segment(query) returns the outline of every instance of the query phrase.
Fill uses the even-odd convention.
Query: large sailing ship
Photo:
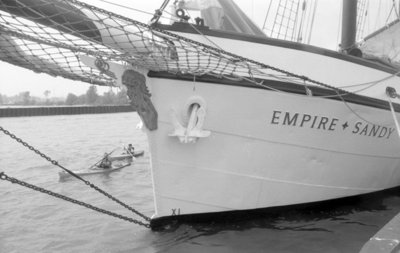
[[[397,92],[399,80],[398,55],[394,46],[398,39],[399,24],[398,19],[358,44],[355,40],[357,25],[357,0],[343,0],[343,38],[339,52],[304,44],[300,41],[278,39],[267,36],[230,0],[198,1],[177,1],[173,6],[173,24],[163,24],[159,21],[168,1],[164,2],[148,25],[76,0],[0,0],[0,60],[38,72],[96,84],[126,86],[132,105],[141,117],[149,142],[155,206],[153,224],[169,219],[206,218],[238,212],[258,211],[273,208],[324,201],[369,193],[400,186],[400,143],[397,119],[400,106]],[[191,23],[190,10],[200,11],[201,16]]]

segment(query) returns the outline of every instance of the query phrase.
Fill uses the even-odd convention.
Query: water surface
[[[94,211],[5,181],[0,181],[0,252],[178,252],[358,252],[366,241],[394,216],[400,211],[400,193],[390,193],[371,198],[361,198],[351,203],[317,209],[309,209],[301,211],[292,211],[241,222],[218,224],[185,224],[173,227],[165,231],[157,232]],[[149,157],[146,135],[136,127],[140,120],[136,113],[106,114],[7,118],[0,118],[0,125],[61,164],[68,169],[76,170],[88,167],[100,159],[102,154],[115,148],[132,143],[136,148],[145,150],[145,156],[137,160],[133,165],[109,174],[94,175],[85,178],[119,199],[149,216],[154,212]],[[58,168],[2,133],[0,133],[0,170],[10,176],[44,188],[127,216],[134,217],[131,213],[77,180],[73,179],[60,182],[58,176]]]

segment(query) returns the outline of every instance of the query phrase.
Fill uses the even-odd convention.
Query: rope
[[[262,30],[264,30],[266,25],[267,19],[269,16],[270,8],[271,10],[272,1],[270,1],[269,4],[265,17],[264,22],[262,28]]]
[[[168,4],[169,2],[169,0],[164,0],[164,1],[160,8],[156,10],[155,11],[154,15],[151,20],[150,23],[150,25],[152,25],[156,24],[159,20],[164,10]]]
[[[308,35],[307,44],[310,44],[312,34],[313,30],[314,22],[316,11],[318,1],[314,1],[314,7],[312,13],[312,17],[310,22]]]
[[[225,60],[224,64],[235,65],[235,69],[239,68],[254,68],[267,69],[311,83],[330,89],[337,90],[341,93],[346,94],[350,92],[335,87],[312,79],[306,76],[297,74],[253,60],[222,50],[219,46],[212,42],[214,47],[186,38],[180,36],[174,33],[162,30],[162,29],[148,25],[108,11],[74,0],[69,0],[68,2],[94,12],[97,12],[102,14],[109,18],[116,18],[128,22],[129,25],[134,25],[141,29],[146,29],[148,30],[158,37],[168,36],[169,38],[173,38],[178,42],[185,42],[189,44],[189,46],[196,50],[203,49],[203,50],[194,52],[199,53],[205,53],[209,57],[215,57],[218,61]],[[126,32],[123,26],[117,26],[111,28],[121,30],[121,32]],[[176,73],[176,69],[169,69],[166,63],[167,71]],[[95,43],[99,42],[89,38],[84,38],[87,40]],[[125,59],[129,62],[138,62],[134,59]],[[182,45],[182,49],[187,50],[186,45]],[[94,55],[94,52],[86,51],[90,55]],[[190,67],[191,63],[188,62],[185,67]],[[221,64],[219,64],[213,68],[217,68],[221,66]],[[220,71],[222,76],[225,68]],[[104,25],[109,24],[104,21]],[[166,7],[164,3],[162,7]],[[74,48],[70,48],[71,52]],[[114,54],[116,52],[108,52]],[[150,51],[150,48],[145,48]],[[146,61],[141,63],[146,64]],[[140,62],[135,64],[140,64]]]
[[[141,13],[153,16],[155,14],[153,13],[152,13],[144,11],[130,7],[120,4],[114,3],[109,1],[103,0],[99,0],[99,1],[112,5],[126,9],[135,11]]]
[[[289,76],[295,77],[303,79],[305,90],[307,95],[322,98],[330,98],[339,97],[350,111],[360,119],[368,123],[375,125],[382,125],[370,121],[366,119],[360,115],[354,110],[350,106],[343,97],[343,95],[351,94],[355,94],[368,89],[382,82],[399,75],[400,71],[393,74],[387,77],[372,82],[343,86],[342,88],[346,87],[347,88],[371,84],[368,86],[353,92],[349,92],[345,90],[325,84],[324,83],[315,81],[304,76],[301,76],[282,70],[257,62],[253,61],[249,59],[243,58],[247,61],[251,61],[256,63],[278,71],[285,74]],[[307,81],[312,83],[319,84],[319,85],[336,91],[336,95],[314,96],[309,88],[308,89]],[[250,82],[258,86],[272,90],[276,92],[285,92],[278,89],[270,87],[262,82],[258,82],[251,78],[249,78],[238,76],[234,78],[230,78],[226,76],[220,75],[216,75],[211,73],[207,73],[217,77],[236,81],[242,79]],[[200,31],[194,26],[190,24],[193,29],[207,40],[211,42],[215,46],[222,52],[233,56],[240,57],[225,51]]]
[[[155,31],[173,38],[177,40],[184,41],[193,45],[201,47],[209,53],[215,53],[218,57],[226,59],[231,63],[233,59],[238,62],[247,62],[255,64],[264,69],[269,69],[290,76],[319,85],[325,87],[329,89],[335,89],[340,91],[345,94],[350,93],[348,92],[322,82],[319,82],[310,78],[309,77],[297,74],[275,67],[253,60],[228,52],[220,48],[216,48],[187,38],[183,37],[171,32],[166,31],[157,27],[152,27],[138,21],[130,19],[126,17],[107,11],[98,8],[75,0],[70,0],[74,3],[78,5],[83,7],[92,9],[105,14],[108,16],[113,16],[120,19],[136,25],[141,26],[150,30]],[[226,56],[230,56],[229,58]]]
[[[351,85],[341,86],[341,88],[348,88],[360,86],[367,85],[371,84],[370,85],[370,86],[361,89],[356,91],[353,91],[353,93],[356,93],[367,89],[381,82],[388,80],[392,78],[400,75],[400,71],[397,72],[386,77],[378,80],[364,83],[355,84]]]
[[[76,59],[81,54],[85,54],[98,58],[108,59],[114,61],[123,61],[129,64],[156,71],[166,71],[173,74],[186,73],[211,73],[223,78],[229,79],[238,77],[249,80],[253,83],[265,88],[272,88],[262,83],[258,82],[256,78],[280,78],[276,74],[280,74],[288,78],[292,78],[291,82],[307,85],[314,84],[336,92],[336,95],[320,96],[321,97],[330,97],[343,96],[347,94],[357,94],[334,86],[276,67],[228,52],[222,49],[194,27],[198,33],[205,37],[213,45],[208,45],[180,36],[175,33],[166,31],[155,26],[145,24],[100,8],[74,0],[61,1],[76,9],[80,9],[84,12],[89,12],[99,20],[94,21],[104,27],[101,31],[111,37],[115,32],[127,35],[127,43],[131,43],[132,50],[137,50],[138,54],[132,53],[116,41],[110,43],[115,43],[114,48],[101,42],[101,38],[82,35],[76,40],[77,33],[66,34],[62,33],[54,35],[43,24],[29,23],[33,28],[28,31],[22,29],[27,26],[20,18],[0,12],[0,22],[2,30],[13,29],[6,34],[25,40],[23,46],[29,50],[29,55],[35,55],[35,46],[39,46],[47,53],[46,57],[51,57],[51,62],[55,61],[52,52],[53,48],[49,48],[49,52],[45,51],[48,45],[60,50],[57,58],[66,60],[57,65],[58,69],[45,72],[54,75],[60,75],[74,80],[78,79],[92,83],[96,82],[104,85],[115,81],[96,69],[94,73],[89,67],[85,67]],[[39,65],[34,62],[27,66],[13,59],[10,63],[38,71],[42,71],[42,66],[48,67],[47,59]],[[10,62],[8,44],[4,49],[0,48],[0,59]],[[63,70],[64,63],[72,60],[76,62],[79,73],[75,73],[75,65]],[[163,51],[169,51],[179,52],[179,59],[170,59],[168,54]],[[65,24],[56,25],[54,29],[58,28],[72,31],[66,18]],[[27,4],[20,3],[25,11],[37,7]],[[360,92],[371,87],[378,82],[376,82],[369,86],[355,92]],[[41,20],[47,17],[35,11]],[[167,0],[165,0],[160,9],[165,9]],[[30,58],[19,56],[26,61],[30,61]],[[139,31],[132,33],[132,26]],[[77,75],[72,76],[67,74],[71,72]],[[82,21],[93,21],[88,18]],[[10,49],[18,51],[18,47]],[[68,50],[65,54],[61,49]],[[73,57],[68,58],[67,53]],[[65,13],[71,10],[65,9]],[[34,39],[32,35],[39,37]],[[138,42],[142,43],[139,47]]]
[[[396,116],[394,108],[392,104],[392,102],[389,96],[388,99],[388,100],[390,107],[393,119],[394,120],[397,132],[397,133],[400,139],[400,129],[398,120]]]

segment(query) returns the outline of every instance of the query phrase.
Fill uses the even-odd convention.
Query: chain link
[[[59,167],[71,175],[78,179],[82,181],[87,185],[94,189],[105,196],[117,203],[141,217],[145,220],[149,222],[150,218],[131,207],[124,203],[98,187],[92,183],[84,179],[78,175],[64,167],[60,165],[57,161],[52,159],[48,156],[44,154],[13,134],[7,130],[0,126],[0,131],[9,136],[21,144],[34,152],[54,165]],[[0,179],[11,181],[13,184],[14,182],[8,179],[16,180],[20,185],[28,187],[37,190],[37,189],[31,187],[36,187],[36,186],[29,187],[29,184],[7,176],[2,172],[0,175]],[[36,188],[42,189],[44,193],[57,197],[55,193],[49,194],[50,191],[46,192],[47,190],[38,187]],[[89,205],[86,207],[96,210],[91,208],[89,204],[83,204],[79,204],[84,206]],[[105,213],[109,211],[107,211],[100,209],[99,213],[100,212]],[[139,225],[142,225],[141,222],[137,221]],[[62,197],[69,198],[64,196],[58,198],[64,198]],[[111,216],[118,217],[113,215]],[[63,195],[58,195],[61,196]]]
[[[0,172],[0,179],[3,180],[8,181],[14,184],[18,184],[25,187],[32,189],[36,191],[44,193],[54,197],[68,201],[75,204],[80,205],[98,212],[112,216],[129,222],[143,226],[147,228],[151,228],[149,223],[145,223],[110,211],[94,206],[81,201],[76,200],[71,198],[51,191],[25,182],[12,177],[7,176],[4,172]]]

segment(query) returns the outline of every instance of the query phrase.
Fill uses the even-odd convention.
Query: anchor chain
[[[145,220],[149,222],[150,218],[131,207],[117,199],[108,193],[98,187],[92,183],[84,179],[70,170],[66,168],[61,165],[55,160],[46,155],[13,134],[7,130],[0,126],[0,131],[7,135],[40,156],[48,161],[54,165],[59,167],[71,175],[80,180],[89,186],[105,196],[129,210],[141,217]],[[6,176],[3,171],[0,174],[0,179],[9,181],[13,183],[17,183],[21,185],[32,189],[38,191],[63,199],[67,200],[80,205],[85,206],[91,209],[116,217],[133,222],[140,225],[144,225],[145,227],[149,227],[149,225],[136,220],[113,213],[90,205],[67,197],[47,190],[27,183],[11,177]]]
[[[150,228],[150,224],[145,223],[110,211],[94,206],[81,201],[76,200],[71,198],[45,189],[28,183],[17,179],[12,177],[10,177],[3,172],[0,172],[0,179],[3,180],[23,186],[34,190],[40,192],[47,194],[51,196],[65,200],[75,204],[83,206],[98,212],[112,216],[130,222]]]

